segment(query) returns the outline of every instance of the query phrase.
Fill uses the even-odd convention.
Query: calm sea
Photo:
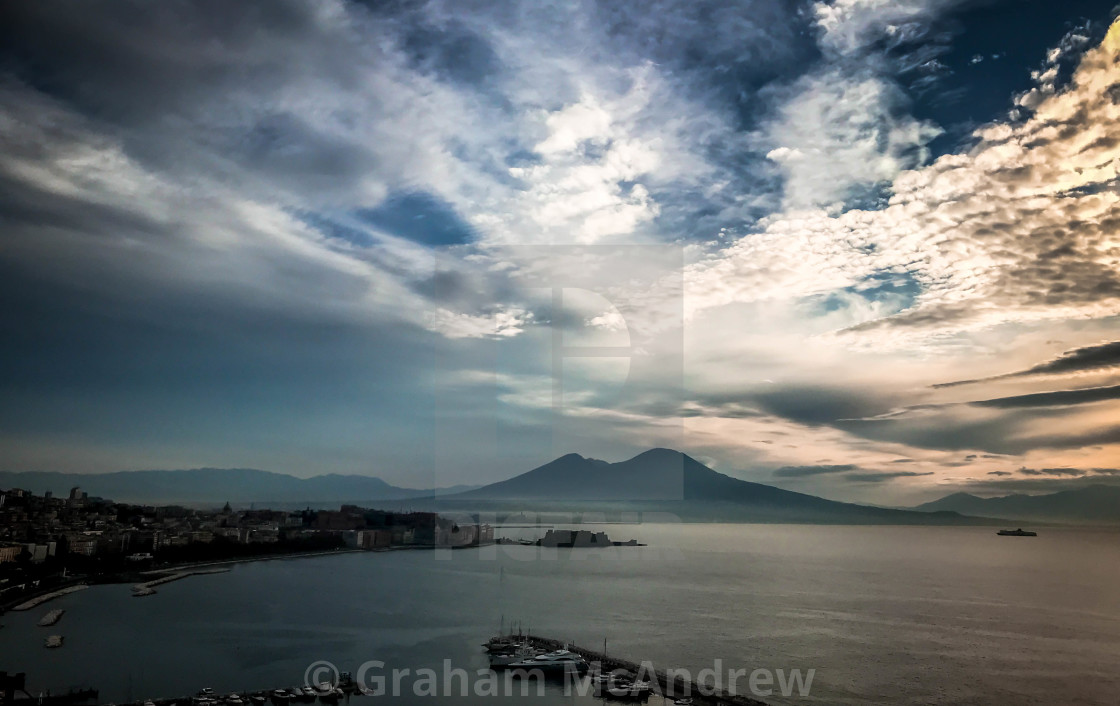
[[[375,659],[366,677],[384,676],[391,691],[392,670],[412,670],[400,683],[409,701],[432,701],[413,694],[415,669],[436,669],[439,693],[448,667],[474,671],[487,666],[479,644],[503,624],[519,621],[526,629],[630,658],[688,670],[715,669],[727,683],[729,669],[814,673],[808,696],[774,694],[763,700],[777,704],[1116,704],[1120,686],[1120,532],[1044,529],[1037,538],[1001,538],[990,528],[869,527],[644,524],[606,527],[614,539],[636,538],[650,546],[602,550],[499,547],[455,551],[366,553],[236,565],[230,573],[195,577],[162,586],[154,596],[133,599],[126,585],[100,586],[0,619],[0,670],[27,672],[30,687],[58,691],[79,683],[99,688],[104,702],[190,694],[207,685],[219,691],[272,689],[302,683],[307,666],[322,659],[350,672]],[[592,697],[568,696],[560,685],[551,685],[535,704],[591,702]],[[62,621],[50,629],[34,625],[47,609],[66,608]],[[48,651],[41,643],[52,632],[65,635],[65,647]],[[469,703],[484,701],[468,685],[469,696],[445,695],[436,700]],[[462,678],[453,676],[452,694],[460,693]],[[740,677],[739,692],[749,693],[748,678]]]

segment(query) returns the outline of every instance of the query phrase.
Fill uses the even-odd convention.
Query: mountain
[[[37,472],[0,472],[0,488],[22,488],[38,494],[48,491],[64,497],[72,487],[78,486],[92,497],[103,497],[119,502],[146,504],[177,503],[192,505],[219,505],[227,501],[237,504],[253,503],[283,505],[357,503],[374,500],[398,500],[461,492],[471,486],[460,486],[438,490],[401,488],[372,476],[327,474],[304,479],[284,474],[254,469],[230,469],[202,468],[186,470],[147,470],[92,474]]]
[[[871,507],[828,500],[823,498],[733,478],[715,471],[683,453],[667,449],[654,449],[617,464],[569,454],[513,478],[466,492],[442,497],[439,502],[440,507],[474,508],[597,509],[612,507],[667,512],[683,519],[736,521],[893,524],[957,524],[985,522],[977,518],[965,518],[954,512],[928,514],[904,510]]]
[[[1075,489],[1042,495],[1031,495],[1017,494],[999,497],[985,498],[961,492],[911,508],[920,511],[948,511],[1000,518],[1078,523],[1097,523],[1120,524],[1120,486],[1096,484]]]

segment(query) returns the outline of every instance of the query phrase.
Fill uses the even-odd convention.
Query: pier
[[[551,638],[529,634],[526,638],[531,645],[548,650],[566,649],[581,656],[590,663],[599,663],[601,671],[608,672],[624,670],[635,675],[644,674],[656,680],[660,694],[669,699],[681,697],[690,697],[694,703],[715,706],[768,706],[763,702],[743,695],[730,693],[725,689],[716,689],[710,685],[693,683],[684,675],[675,673],[672,669],[668,670],[656,668],[649,670],[649,662],[645,667],[641,664]]]
[[[75,585],[50,592],[33,598],[13,607],[12,610],[19,611],[29,610],[39,605],[48,601],[71,593],[89,588],[85,583],[80,583]]]
[[[229,568],[215,568],[213,569],[196,569],[171,573],[155,579],[142,583],[134,585],[132,589],[133,593],[133,597],[141,597],[156,594],[155,586],[179,580],[195,575],[202,575],[228,572]]]

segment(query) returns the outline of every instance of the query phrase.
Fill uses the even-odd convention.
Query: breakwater
[[[11,609],[18,611],[28,610],[55,598],[77,591],[87,589],[89,585],[83,584],[79,584],[71,586],[38,596],[16,606]]]
[[[194,575],[202,575],[228,572],[229,568],[214,568],[212,569],[197,569],[185,571],[179,571],[142,583],[134,585],[132,589],[134,597],[139,597],[151,595],[156,593],[155,586],[179,580]]]
[[[44,627],[51,626],[57,623],[65,612],[63,609],[56,609],[50,611],[42,617],[38,623],[39,626]]]
[[[686,675],[673,670],[653,667],[648,662],[638,663],[555,639],[530,634],[527,638],[531,645],[548,650],[566,649],[581,656],[590,663],[597,663],[603,672],[622,670],[656,681],[661,693],[668,698],[683,697],[691,698],[695,703],[716,706],[767,706],[764,702],[709,685],[695,683]]]

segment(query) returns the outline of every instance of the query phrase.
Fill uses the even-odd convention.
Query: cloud
[[[817,2],[812,6],[818,28],[821,32],[820,45],[827,51],[838,54],[848,54],[866,49],[871,44],[882,41],[895,46],[905,43],[920,41],[928,31],[927,22],[938,14],[955,5],[961,4],[962,0],[835,0],[831,2]]]
[[[1031,476],[1047,476],[1056,477],[1071,476],[1078,477],[1086,474],[1085,470],[1073,468],[1063,468],[1033,469],[1024,467],[1017,470],[1018,475]]]
[[[1060,375],[1114,368],[1120,365],[1120,340],[1070,350],[1051,360],[1024,370],[991,377],[936,384],[935,388],[952,387],[986,381],[1025,377],[1037,375]]]
[[[965,153],[944,155],[931,164],[904,171],[894,178],[885,208],[850,209],[838,214],[823,209],[780,212],[763,221],[760,228],[719,253],[692,265],[686,273],[689,316],[695,319],[718,307],[825,295],[885,274],[906,274],[920,290],[907,307],[878,313],[832,334],[848,347],[882,351],[927,348],[1006,325],[1036,326],[1075,319],[1101,320],[1120,313],[1120,277],[1114,263],[1120,255],[1120,243],[1115,238],[1120,193],[1087,188],[1114,180],[1120,165],[1101,139],[1120,130],[1120,109],[1108,96],[1117,49],[1109,40],[1085,53],[1067,85],[1046,98],[1021,122],[988,125],[974,132],[975,146]]]
[[[971,405],[982,407],[1007,408],[1030,407],[1044,407],[1086,404],[1120,399],[1120,386],[1113,386],[1070,390],[1063,390],[1022,395],[970,402]]]
[[[829,474],[845,473],[856,470],[858,467],[850,464],[841,464],[839,465],[809,466],[788,466],[779,468],[771,472],[773,476],[779,478],[799,478]]]
[[[778,118],[768,125],[766,139],[773,147],[766,157],[779,165],[785,178],[784,203],[791,210],[830,206],[844,203],[878,184],[891,183],[904,169],[916,167],[928,158],[927,143],[941,132],[936,126],[916,120],[906,113],[907,100],[900,88],[871,72],[853,76],[850,67],[838,67],[832,70],[806,77],[793,86]]]
[[[936,475],[931,471],[924,472],[908,471],[899,471],[895,472],[857,473],[846,474],[844,478],[849,481],[859,483],[882,483],[903,478],[907,478],[929,476]]]

